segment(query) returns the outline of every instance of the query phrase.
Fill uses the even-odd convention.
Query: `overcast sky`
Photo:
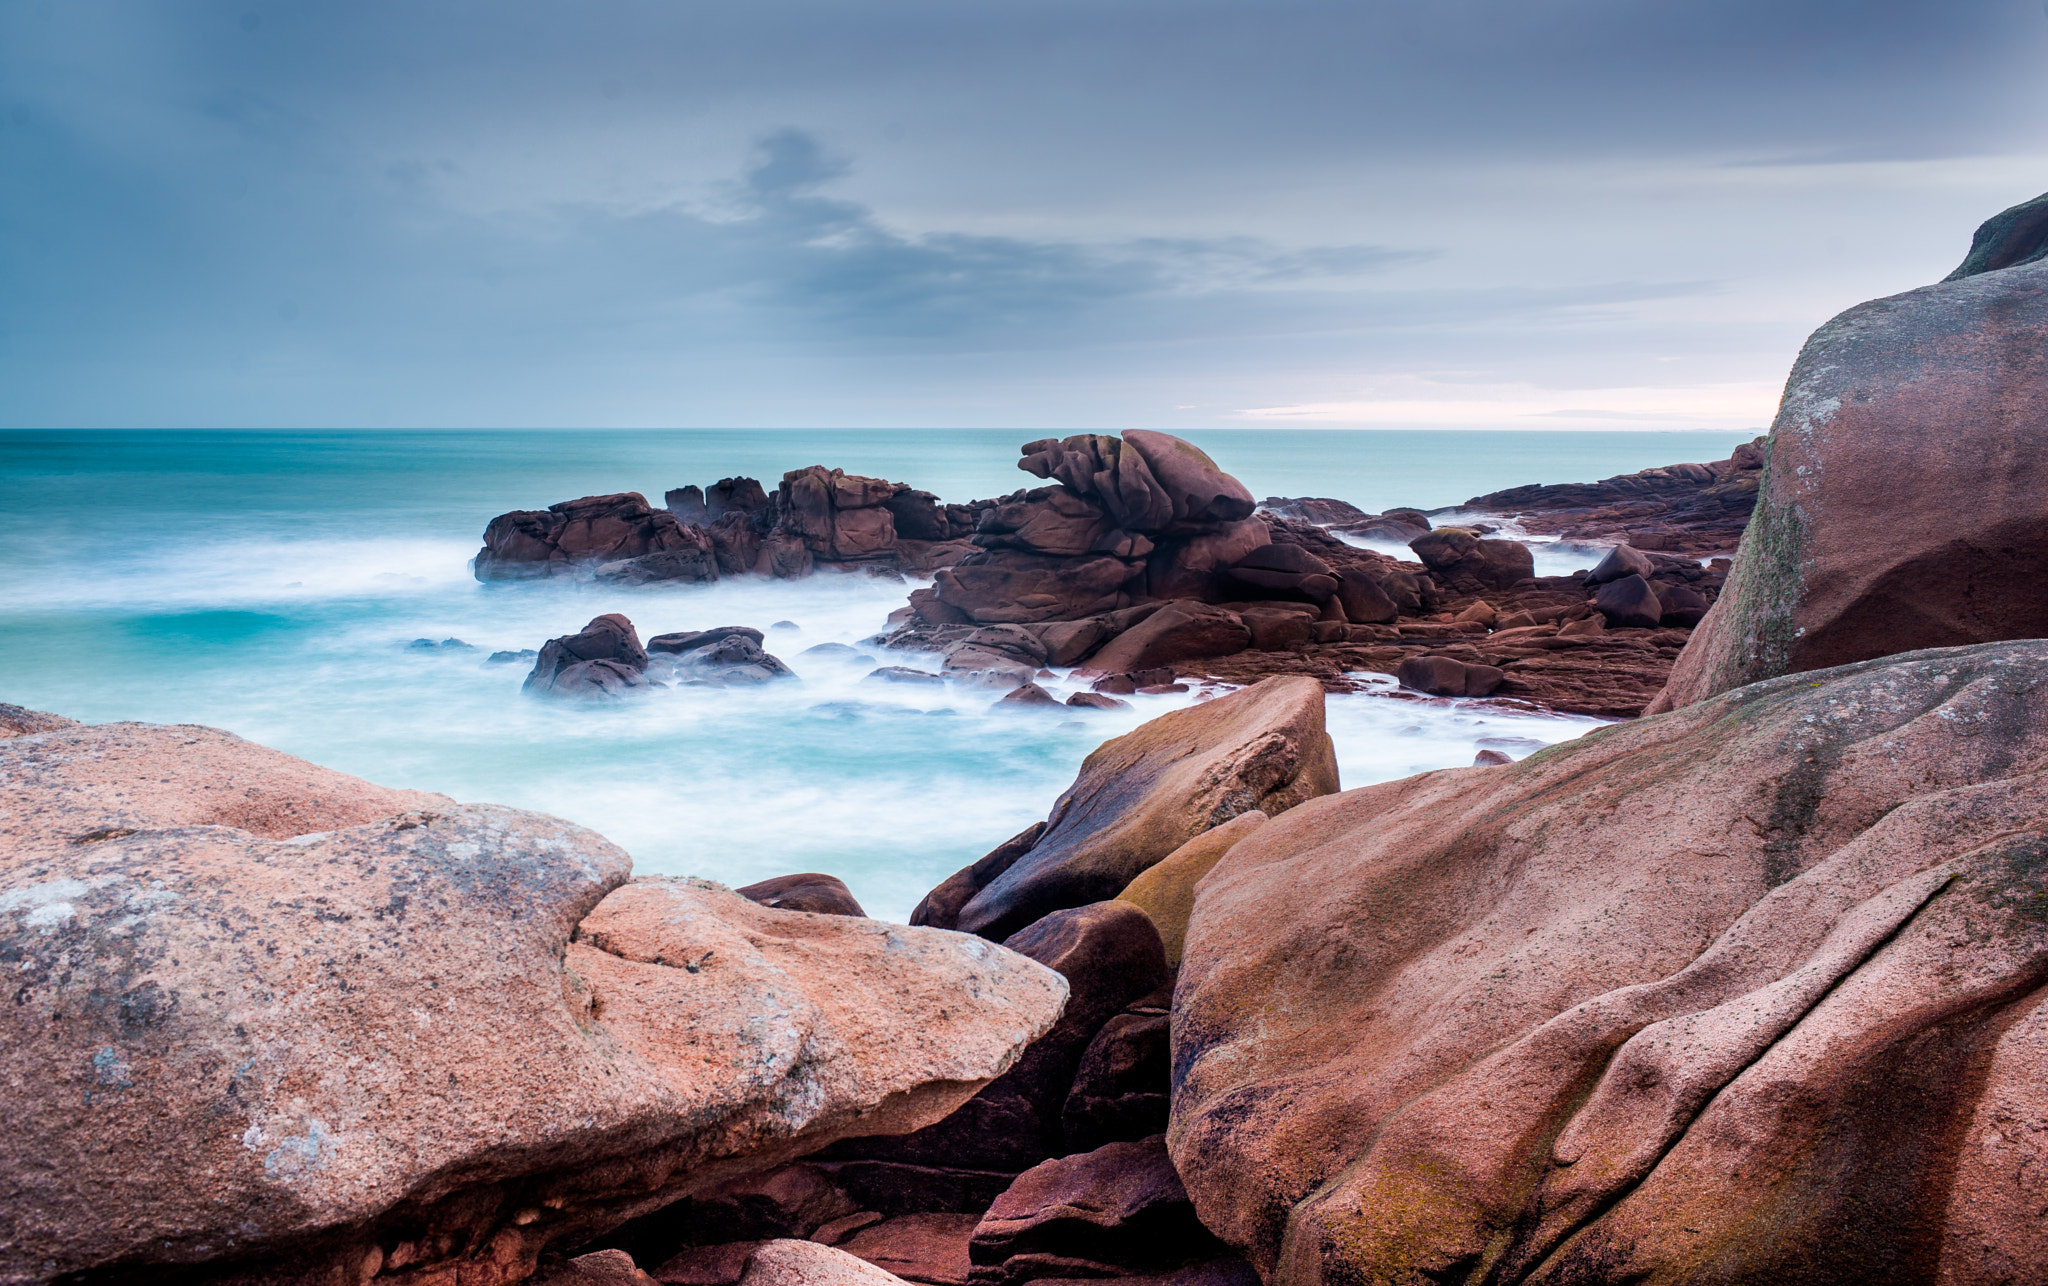
[[[2048,188],[2048,15],[2041,0],[1343,0],[1337,4],[1233,0],[0,0],[0,425],[559,425],[1149,427],[1288,425],[1739,428],[1766,423],[1802,337],[1845,306],[1937,280],[1959,261],[1979,220]]]

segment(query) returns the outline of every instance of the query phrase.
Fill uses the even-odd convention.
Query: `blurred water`
[[[694,873],[736,884],[800,869],[840,874],[873,913],[899,919],[939,879],[1043,815],[1098,743],[1199,695],[1138,697],[1129,711],[991,711],[995,692],[863,682],[872,662],[803,653],[821,642],[856,644],[878,631],[910,587],[854,575],[624,590],[558,582],[479,586],[467,565],[492,514],[595,492],[670,487],[745,472],[771,483],[786,469],[819,462],[891,476],[960,500],[1032,482],[1011,466],[1024,433],[863,433],[0,433],[0,699],[84,719],[206,723],[381,783],[549,811],[595,827],[628,848],[642,872]],[[1469,443],[1485,435],[1258,431],[1198,438],[1258,494],[1328,494],[1369,508],[1450,502],[1516,482],[1569,480],[1727,453],[1738,434],[1514,434],[1518,476],[1447,465],[1444,438]],[[723,624],[774,625],[767,646],[798,670],[801,682],[739,690],[676,687],[609,708],[525,699],[525,664],[489,665],[490,651],[532,648],[604,611],[625,611],[646,635]],[[1507,711],[1485,703],[1360,695],[1332,698],[1329,715],[1346,786],[1466,763],[1488,741],[1515,754],[1580,733],[1596,721]],[[464,640],[471,649],[413,648],[419,638]]]

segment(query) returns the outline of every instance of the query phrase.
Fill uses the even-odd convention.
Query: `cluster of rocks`
[[[665,509],[655,509],[637,492],[585,497],[550,506],[546,511],[511,511],[490,521],[473,572],[480,581],[575,575],[629,586],[654,582],[698,582],[745,574],[796,579],[822,567],[886,574],[925,573],[973,551],[965,539],[994,501],[950,505],[909,485],[813,466],[787,473],[772,494],[751,478],[727,478],[704,490],[692,485],[667,492]]]
[[[1468,499],[1462,509],[1506,516],[1530,534],[1554,535],[1575,543],[1625,543],[1637,548],[1704,558],[1731,554],[1739,543],[1757,500],[1765,456],[1765,438],[1736,447],[1729,460],[1678,464],[1610,478],[1597,483],[1530,485]]]
[[[553,638],[540,649],[523,687],[528,693],[586,699],[616,699],[633,690],[676,685],[726,687],[757,685],[796,676],[789,666],[763,648],[765,633],[752,627],[730,626],[653,636],[643,647],[633,623],[623,614],[607,614],[592,619],[580,633]]]

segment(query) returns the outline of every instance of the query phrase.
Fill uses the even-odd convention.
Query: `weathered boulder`
[[[976,1229],[969,1247],[973,1283],[1015,1283],[1041,1278],[1110,1277],[1149,1270],[1157,1271],[1215,1257],[1225,1250],[1201,1224],[1160,1135],[1142,1141],[1112,1143],[1088,1153],[1049,1160],[1024,1173],[991,1207]]]
[[[1170,978],[1157,932],[1143,912],[1128,903],[1104,902],[1052,913],[1009,938],[1003,946],[1058,972],[1068,983],[1068,1003],[1058,1022],[1027,1049],[1014,1066],[945,1119],[904,1137],[851,1140],[826,1152],[828,1160],[867,1159],[907,1165],[1015,1173],[1068,1149],[1062,1138],[1062,1111],[1085,1051],[1104,1024],[1133,1001],[1165,985]]]
[[[1206,598],[1218,592],[1223,571],[1258,548],[1271,543],[1271,529],[1265,520],[1249,518],[1192,535],[1163,539],[1146,560],[1145,594],[1157,599]]]
[[[764,906],[783,910],[860,917],[866,914],[845,883],[835,876],[812,872],[775,877],[736,889],[737,893]]]
[[[607,1249],[579,1256],[539,1275],[535,1280],[539,1286],[660,1286],[656,1279],[640,1269],[629,1254],[615,1249]]]
[[[1175,600],[1145,617],[1141,622],[1112,639],[1090,657],[1091,668],[1124,673],[1170,665],[1176,661],[1241,652],[1253,642],[1251,632],[1239,615],[1220,607],[1189,600]]]
[[[813,556],[841,561],[863,560],[884,554],[898,538],[889,502],[908,487],[881,479],[847,474],[841,469],[813,466],[785,473],[773,500],[781,529],[801,538]]]
[[[591,619],[580,633],[550,639],[540,650],[533,669],[522,686],[529,693],[581,697],[615,696],[626,689],[645,686],[644,676],[649,658],[630,619],[616,612]]]
[[[1507,675],[1498,667],[1464,662],[1451,657],[1428,655],[1409,657],[1401,661],[1396,671],[1396,679],[1405,686],[1435,695],[1466,697],[1484,697],[1499,689]]]
[[[1060,700],[1034,682],[1026,681],[997,700],[991,708],[1001,710],[1013,710],[1029,708],[1065,708]]]
[[[846,1253],[905,1280],[933,1286],[965,1286],[971,1270],[968,1247],[980,1213],[929,1212],[900,1215],[865,1226],[838,1244]]]
[[[639,1212],[854,1133],[911,1129],[949,1113],[1055,1019],[1065,983],[1026,959],[972,939],[857,920],[773,912],[718,888],[681,882],[627,883],[627,855],[595,834],[547,816],[381,789],[205,728],[110,724],[0,740],[0,948],[14,993],[0,1047],[10,1126],[0,1165],[0,1278],[32,1282],[77,1273],[107,1280],[173,1272],[219,1282],[329,1283],[380,1270],[395,1282],[518,1282],[547,1247],[575,1247]]]
[[[2043,1110],[2038,1058],[2048,998],[2048,705],[2048,641],[1938,650],[1758,683],[1663,716],[1612,726],[1504,766],[1440,771],[1317,800],[1273,819],[1232,849],[1201,884],[1175,998],[1173,1146],[1204,1222],[1278,1281],[1461,1279],[1483,1261],[1493,1282],[2024,1281],[2048,1273],[2048,1242],[2022,1212],[2041,1199],[2048,1135],[2020,1125]]]
[[[1114,541],[1104,541],[1113,528],[1113,522],[1100,503],[1062,487],[1045,487],[1024,492],[983,513],[973,539],[979,547],[994,549],[1013,549],[1068,558],[1112,553]]]
[[[1459,591],[1474,593],[1512,588],[1515,584],[1533,576],[1533,556],[1526,545],[1514,541],[1482,538],[1463,528],[1437,528],[1409,542],[1409,546],[1435,577]]]
[[[738,626],[722,626],[704,630],[675,632],[652,637],[644,644],[647,653],[684,653],[734,635],[744,636],[757,645],[764,644],[765,636],[760,629]]]
[[[1399,606],[1379,582],[1358,571],[1348,571],[1340,574],[1335,593],[1347,622],[1354,624],[1389,624],[1399,618]]]
[[[2048,492],[2048,263],[2037,260],[1951,280],[1853,307],[1813,333],[1795,364],[1768,442],[1769,466],[1755,512],[1715,610],[1700,624],[1653,709],[1671,709],[1761,679],[1922,648],[2048,635],[2048,598],[2038,591],[2048,571],[2048,526],[2039,521],[2039,499]]]
[[[1116,897],[1139,906],[1153,921],[1160,934],[1168,965],[1177,968],[1181,962],[1187,925],[1194,903],[1196,885],[1230,849],[1268,819],[1264,812],[1252,809],[1194,837],[1140,874]]]
[[[1232,523],[1251,517],[1257,503],[1240,481],[1222,471],[1208,455],[1184,439],[1158,431],[1127,430],[1122,435],[1125,446],[1143,457],[1151,473],[1170,503],[1173,523],[1199,526]]]
[[[1174,519],[1174,500],[1154,475],[1142,454],[1116,437],[1084,433],[1062,440],[1043,440],[1025,444],[1019,466],[1024,471],[1060,482],[1072,495],[1094,500],[1097,513],[1116,527],[1136,532],[1163,531]]]
[[[959,912],[973,896],[1032,848],[1045,831],[1046,822],[1034,823],[944,881],[925,896],[912,911],[909,924],[955,930]]]
[[[1608,626],[1616,628],[1657,628],[1663,614],[1663,607],[1656,593],[1641,575],[1630,574],[1600,586],[1592,601]]]
[[[1061,796],[1037,842],[978,890],[957,915],[957,928],[1002,939],[1054,910],[1115,897],[1136,875],[1204,831],[1254,809],[1271,815],[1338,788],[1334,751],[1323,725],[1323,691],[1312,678],[1277,677],[1220,698],[1162,716],[1102,745],[1087,758],[1074,784]]]

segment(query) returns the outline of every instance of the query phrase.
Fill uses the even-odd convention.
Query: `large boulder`
[[[957,928],[1001,939],[1054,910],[1115,897],[1138,874],[1195,836],[1254,809],[1272,815],[1339,788],[1334,751],[1323,722],[1324,698],[1319,682],[1305,677],[1276,677],[1218,699],[1166,714],[1100,746],[1086,760],[1074,784],[1060,797],[1040,838],[964,903],[957,917]]]
[[[846,474],[844,470],[812,466],[786,473],[774,497],[775,512],[784,531],[801,538],[811,555],[837,561],[859,561],[886,555],[897,539],[894,516],[888,504],[905,486],[882,479]]]
[[[1257,504],[1243,484],[1220,469],[1206,453],[1184,439],[1158,431],[1128,430],[1122,434],[1125,445],[1143,457],[1152,475],[1170,502],[1174,524],[1204,526],[1232,523],[1249,518]]]
[[[968,620],[984,623],[1025,623],[1070,620],[1129,606],[1127,586],[1143,570],[1112,556],[1073,558],[998,548],[973,555],[935,573],[935,600]]]
[[[773,911],[712,885],[665,881],[628,884],[629,858],[596,834],[547,816],[381,789],[205,728],[128,725],[65,728],[0,741],[0,949],[11,982],[0,1061],[9,1139],[0,1156],[0,1280],[64,1277],[324,1284],[383,1273],[408,1282],[508,1283],[525,1278],[548,1247],[576,1247],[637,1213],[856,1133],[909,1130],[947,1115],[1055,1020],[1066,986],[1050,970],[976,939],[867,921]]]
[[[1141,452],[1109,435],[1083,434],[1060,440],[1047,439],[1026,444],[1018,467],[1037,476],[1059,481],[1070,494],[1096,501],[1096,512],[1116,527],[1137,532],[1155,532],[1165,529],[1174,519],[1174,500],[1154,475]]]
[[[1187,925],[1193,909],[1196,885],[1230,849],[1268,819],[1265,813],[1252,809],[1192,838],[1164,858],[1141,873],[1118,895],[1118,900],[1130,902],[1144,910],[1158,929],[1169,965],[1178,968],[1182,958]]]
[[[2048,262],[2022,259],[2018,265],[1969,275],[1853,307],[1813,333],[1795,364],[1768,442],[1769,464],[1752,520],[1716,607],[1696,631],[1653,709],[1670,709],[1765,678],[1933,646],[2048,636],[2048,525],[2040,521],[2040,498],[2048,492]]]
[[[1199,886],[1175,999],[1172,1149],[1205,1224],[1253,1258],[1270,1281],[1465,1281],[1485,1263],[1488,1281],[1582,1283],[1911,1280],[1987,1284],[2048,1276],[2048,1238],[2037,1233],[2048,1155],[2040,1061],[2048,1019],[2048,717],[2048,641],[1939,650],[1762,682],[1660,717],[1612,726],[1506,766],[1439,771],[1312,801],[1266,823],[1230,850]]]

